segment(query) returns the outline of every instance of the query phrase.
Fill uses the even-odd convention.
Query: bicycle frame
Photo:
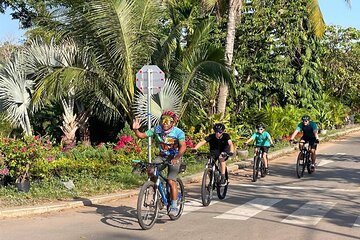
[[[311,164],[311,147],[309,143],[308,142],[303,144],[302,148],[301,149],[299,145],[300,151],[298,157],[297,156],[296,169],[297,177],[299,178],[303,177],[303,174],[306,167],[309,174],[311,174],[312,173],[310,168]]]

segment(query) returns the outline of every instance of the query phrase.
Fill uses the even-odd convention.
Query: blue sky
[[[360,0],[352,0],[352,5],[350,9],[344,0],[318,0],[320,7],[322,11],[325,22],[328,25],[338,25],[344,27],[354,27],[360,30]],[[21,42],[21,39],[23,39],[24,30],[19,29],[19,25],[18,21],[12,20],[8,10],[6,14],[0,14],[0,42],[8,41],[15,42]]]

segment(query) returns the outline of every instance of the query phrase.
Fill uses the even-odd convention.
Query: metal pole
[[[147,116],[148,124],[148,130],[151,129],[151,103],[152,85],[152,71],[153,70],[149,69],[147,71],[147,81],[148,79],[147,86],[147,108],[148,112]],[[148,162],[151,163],[151,137],[148,137]]]

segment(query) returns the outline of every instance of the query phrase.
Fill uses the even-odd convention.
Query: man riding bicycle
[[[175,126],[178,119],[175,113],[171,111],[166,111],[162,113],[160,120],[160,124],[156,126],[152,129],[150,129],[145,132],[139,132],[140,124],[140,119],[134,119],[133,124],[133,131],[135,132],[136,136],[142,139],[149,137],[155,137],[159,147],[160,152],[158,157],[153,162],[162,162],[166,161],[170,163],[168,166],[168,182],[170,186],[170,197],[172,201],[170,206],[169,215],[173,215],[177,214],[178,210],[177,205],[177,201],[178,191],[176,181],[180,168],[180,159],[186,150],[185,137],[185,133],[180,129]]]
[[[209,143],[210,149],[210,155],[214,156],[215,158],[219,160],[220,164],[221,179],[220,182],[221,186],[226,184],[225,173],[226,169],[226,165],[225,161],[229,158],[228,157],[233,155],[234,151],[234,147],[231,139],[230,138],[229,134],[225,133],[225,128],[224,124],[220,123],[218,123],[213,126],[213,129],[215,133],[213,134],[208,135],[205,139],[198,143],[193,149],[195,151],[202,146],[207,143]]]
[[[265,129],[264,125],[260,123],[261,124],[256,125],[257,132],[254,132],[252,136],[243,144],[247,145],[250,141],[254,140],[257,147],[255,150],[255,153],[260,150],[259,149],[260,147],[263,152],[263,155],[265,168],[265,172],[268,176],[269,175],[269,171],[268,167],[269,167],[267,154],[269,149],[272,144],[273,146],[273,141],[270,135]]]
[[[316,123],[310,120],[310,116],[306,115],[305,114],[302,118],[302,122],[300,122],[291,137],[290,142],[292,142],[297,134],[298,133],[303,131],[303,135],[300,140],[299,147],[301,149],[302,149],[305,143],[309,143],[311,150],[311,158],[312,162],[311,167],[311,171],[315,171],[316,154],[317,144],[319,143],[318,128]]]

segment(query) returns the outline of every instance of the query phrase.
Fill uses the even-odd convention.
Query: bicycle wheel
[[[226,197],[228,186],[228,172],[226,167],[225,172],[225,174],[226,184],[223,186],[220,185],[220,183],[217,183],[217,194],[219,199],[224,199]]]
[[[304,157],[302,153],[303,152],[299,152],[297,159],[296,168],[297,177],[299,178],[303,177],[304,172],[305,168],[305,164]]]
[[[262,158],[260,162],[260,166],[259,170],[260,168],[260,173],[261,177],[265,177],[266,176],[265,169],[264,159]]]
[[[252,181],[255,182],[257,181],[259,170],[260,157],[259,156],[255,156],[254,159],[253,168],[253,172]]]
[[[142,186],[138,196],[137,207],[137,216],[139,224],[140,225],[142,229],[146,230],[151,228],[155,223],[157,219],[158,213],[158,204],[159,203],[155,202],[157,192],[155,183],[151,181],[146,181],[148,182],[145,182],[143,186]]]
[[[213,187],[211,183],[213,178],[213,173],[211,169],[207,168],[204,171],[202,180],[201,191],[202,202],[203,206],[207,206],[210,204],[212,197],[213,191]]]
[[[182,214],[184,209],[185,197],[184,185],[181,179],[179,178],[177,178],[177,182],[178,196],[177,201],[178,207],[178,211],[176,215],[169,215],[169,216],[171,220],[175,220],[179,219]],[[168,206],[168,210],[169,212],[170,205],[169,203]]]
[[[311,154],[308,154],[307,158],[306,156],[306,167],[309,174],[310,174],[314,171],[311,170]]]

